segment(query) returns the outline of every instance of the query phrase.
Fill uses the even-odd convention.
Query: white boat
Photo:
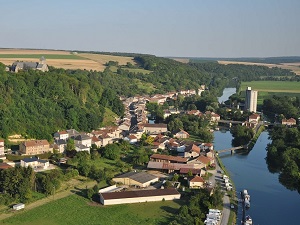
[[[248,214],[245,219],[245,220],[244,224],[247,225],[252,225],[252,219]]]
[[[250,208],[250,202],[247,200],[245,200],[245,206],[246,208]]]

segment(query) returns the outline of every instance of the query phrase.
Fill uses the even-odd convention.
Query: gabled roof
[[[82,135],[78,135],[75,139],[76,140],[81,140],[79,141],[85,140],[89,140],[92,138],[90,137],[89,136],[85,134],[80,134]]]
[[[210,163],[211,162],[211,158],[209,157],[207,157],[202,155],[198,157],[197,160],[198,161],[206,165]]]
[[[0,163],[0,170],[3,169],[8,169],[13,167],[6,163]]]
[[[92,142],[96,142],[101,141],[95,136],[92,137]]]
[[[49,145],[49,142],[46,140],[32,140],[30,141],[25,141],[23,144],[27,147],[38,146],[45,145]]]
[[[157,177],[151,174],[144,172],[137,172],[131,171],[133,172],[130,172],[123,174],[120,175],[115,177],[116,178],[129,178],[136,181],[140,183],[145,183],[153,180],[157,178]]]
[[[167,128],[167,124],[161,124],[163,123],[155,124],[151,124],[147,123],[142,125],[145,127],[150,127],[163,128]]]
[[[205,182],[203,178],[199,176],[196,176],[189,181],[191,182],[200,182],[204,183]]]
[[[180,170],[180,174],[188,174],[189,172],[190,170],[194,176],[196,174],[201,174],[201,169],[195,169],[185,168],[181,168]]]
[[[255,113],[249,116],[250,119],[255,119],[259,118],[259,115]]]
[[[192,144],[190,145],[185,148],[185,152],[188,152],[192,151],[197,153],[200,154],[201,149],[199,149],[201,148],[195,145],[196,144]]]
[[[177,162],[185,163],[187,162],[187,158],[185,158],[177,156],[164,155],[158,154],[154,154],[149,157],[152,159],[159,159],[172,161]]]

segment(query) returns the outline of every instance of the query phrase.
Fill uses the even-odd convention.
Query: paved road
[[[224,195],[223,200],[223,207],[222,216],[221,225],[228,225],[228,222],[230,214],[230,200],[228,196],[226,195]]]
[[[223,225],[228,225],[228,222],[230,214],[230,200],[229,195],[228,197],[225,190],[225,194],[223,198],[223,204],[222,219],[220,224]],[[222,175],[224,173],[221,169],[218,163],[216,163],[216,170],[212,171],[213,176],[210,177],[209,181],[213,183],[211,184],[214,185],[218,182],[221,183],[223,182]],[[222,171],[222,174],[217,172],[218,171]]]

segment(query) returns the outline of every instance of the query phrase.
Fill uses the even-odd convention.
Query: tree
[[[95,193],[93,189],[88,189],[87,192],[87,198],[90,200],[92,200],[92,198],[94,194]]]
[[[120,146],[119,148],[118,144],[109,144],[105,146],[104,151],[104,157],[108,159],[114,160],[120,157]]]
[[[75,144],[74,139],[70,138],[69,138],[67,142],[66,149],[67,151],[71,151],[75,150]]]

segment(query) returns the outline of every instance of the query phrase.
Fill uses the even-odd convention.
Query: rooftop
[[[176,189],[172,188],[168,189],[163,189],[145,190],[133,191],[117,192],[105,193],[101,193],[101,194],[105,201],[106,200],[114,199],[129,198],[137,198],[144,197],[157,196],[172,195],[176,195],[180,194]]]
[[[115,177],[116,178],[129,178],[136,181],[141,183],[145,183],[157,178],[157,177],[151,174],[144,172],[137,172],[131,171],[133,172],[130,172],[123,174],[120,175]]]

